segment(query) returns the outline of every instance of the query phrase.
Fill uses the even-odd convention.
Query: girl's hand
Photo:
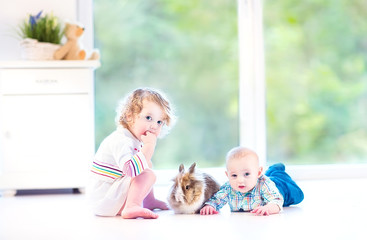
[[[218,211],[215,210],[215,208],[209,205],[205,205],[200,211],[200,214],[203,215],[209,215],[218,214]]]
[[[156,135],[148,131],[146,131],[146,134],[141,136],[141,139],[144,144],[145,145],[150,144],[155,148],[157,140],[157,139]]]
[[[141,150],[145,157],[150,168],[152,168],[152,164],[151,159],[154,153],[157,140],[157,136],[152,133],[148,131],[147,130],[146,135],[141,135],[141,139],[143,143],[143,146]]]

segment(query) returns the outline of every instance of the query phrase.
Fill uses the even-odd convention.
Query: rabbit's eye
[[[187,190],[190,188],[188,184],[186,187],[186,191]]]

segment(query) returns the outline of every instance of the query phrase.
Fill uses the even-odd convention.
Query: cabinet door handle
[[[59,83],[57,79],[37,79],[36,78],[35,83],[40,84],[48,85],[49,84],[57,84]]]

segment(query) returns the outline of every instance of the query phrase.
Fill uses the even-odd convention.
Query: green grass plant
[[[47,42],[57,44],[61,44],[61,39],[63,35],[63,31],[60,22],[57,17],[52,14],[47,14],[42,17],[42,11],[35,16],[30,15],[29,19],[25,20],[20,26],[20,35],[23,39],[26,38],[30,38],[38,40],[40,42]]]

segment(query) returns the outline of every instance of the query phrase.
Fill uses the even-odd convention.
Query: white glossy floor
[[[297,206],[286,208],[281,214],[264,217],[253,216],[249,213],[230,213],[227,207],[218,215],[207,216],[193,215],[174,215],[172,211],[160,211],[158,220],[145,220],[141,219],[125,220],[118,217],[97,217],[91,214],[87,207],[84,194],[51,194],[27,195],[11,197],[0,197],[0,240],[17,239],[123,239],[129,240],[140,239],[245,239],[339,239],[367,239],[366,233],[367,197],[367,179],[355,179],[353,180],[297,181],[305,194],[305,200]],[[169,187],[156,187],[156,195],[165,198]]]

